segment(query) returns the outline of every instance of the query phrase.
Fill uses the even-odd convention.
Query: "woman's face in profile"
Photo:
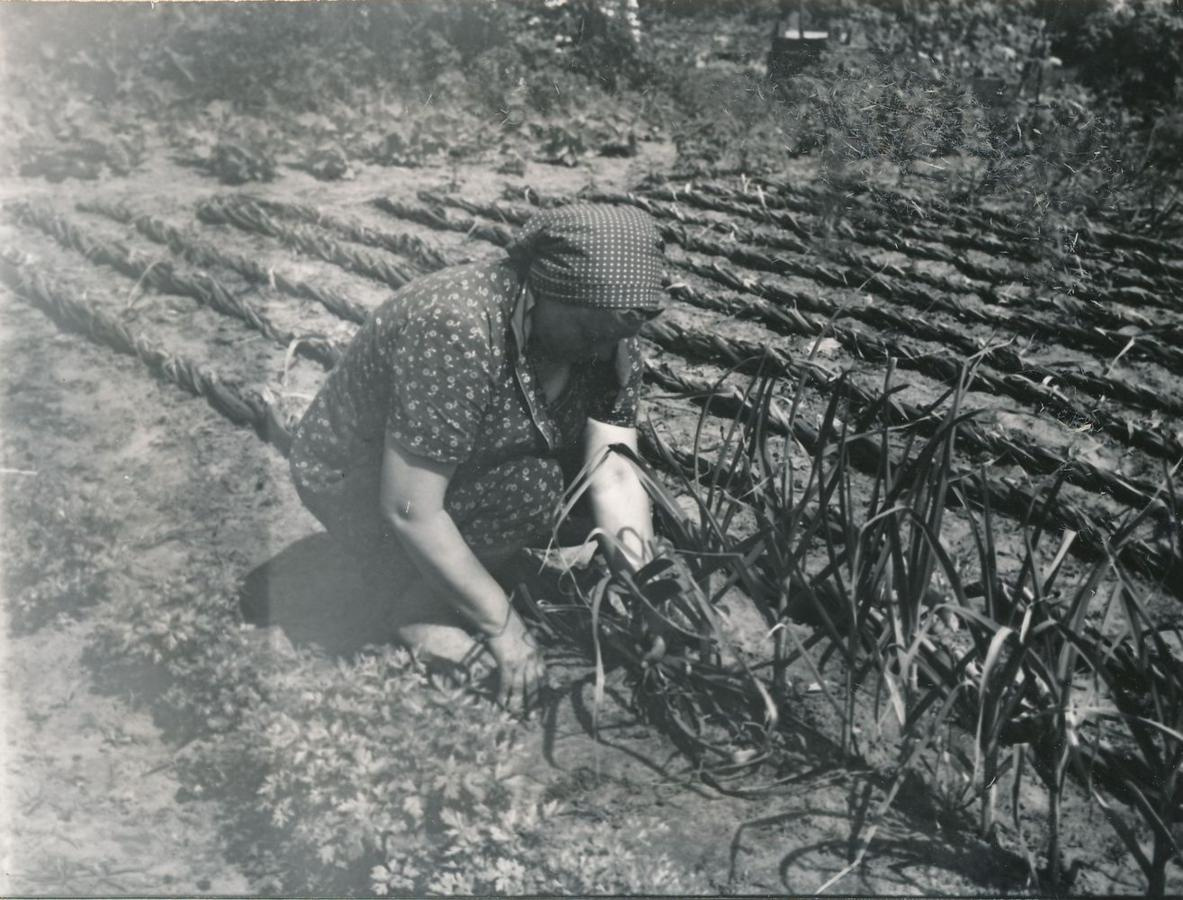
[[[612,311],[564,303],[539,296],[531,312],[532,320],[531,344],[543,355],[554,360],[573,362],[585,361],[593,358],[609,359],[619,340],[637,335],[643,323],[625,323]]]

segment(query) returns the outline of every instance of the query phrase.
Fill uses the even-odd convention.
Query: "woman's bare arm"
[[[444,506],[445,493],[456,467],[413,455],[388,441],[384,454],[381,483],[380,510],[423,573],[446,595],[454,597],[454,606],[486,634],[498,633],[507,618],[509,602],[505,592],[471,550]]]
[[[619,454],[609,453],[591,474],[588,496],[595,522],[611,539],[601,539],[601,546],[613,568],[625,566],[635,571],[648,561],[653,535],[651,507],[648,496],[632,464]],[[637,434],[635,428],[617,426],[589,419],[585,431],[585,461],[594,463],[603,457],[605,449],[612,444],[623,444],[635,452],[637,448]]]
[[[380,510],[425,576],[483,633],[489,636],[488,645],[499,667],[501,702],[528,705],[546,672],[542,657],[503,589],[474,554],[444,506],[445,493],[456,466],[444,464],[410,454],[388,440],[384,453],[380,493]]]

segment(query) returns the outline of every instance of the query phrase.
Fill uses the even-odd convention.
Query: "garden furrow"
[[[76,205],[81,210],[101,215],[124,224],[131,224],[148,239],[168,247],[175,254],[196,265],[228,269],[236,272],[252,283],[272,286],[288,294],[317,302],[327,310],[341,318],[358,323],[364,322],[369,313],[365,308],[336,291],[314,285],[302,279],[293,278],[274,268],[265,267],[255,260],[233,252],[222,250],[214,245],[197,239],[171,224],[147,214],[137,214],[122,204],[104,201],[90,201]]]
[[[1171,309],[1179,310],[1178,294],[1183,288],[1183,251],[1178,244],[1159,244],[1151,239],[1105,231],[1087,224],[1069,237],[1065,233],[1060,237],[1068,246],[1039,254],[1042,261],[1054,261],[1062,256],[1068,268],[1078,267],[1087,272],[1130,286],[1134,290],[1160,291],[1167,288],[1176,302],[1158,304]],[[946,222],[974,221],[974,216],[983,214],[971,210],[934,212],[931,206],[919,212],[914,202],[895,194],[873,190],[872,195],[877,203],[886,199],[893,213],[913,220],[917,218],[930,219],[937,227]],[[988,214],[995,227],[1003,214],[995,212]],[[927,224],[923,226],[929,233],[940,233],[939,229]],[[1036,237],[1028,230],[1023,240],[1031,241]],[[1137,303],[1137,293],[1126,294]],[[1026,224],[1019,224],[1019,228],[1027,228]]]
[[[663,233],[686,250],[723,257],[748,268],[780,275],[803,277],[839,288],[857,288],[923,309],[934,308],[957,308],[957,304],[920,286],[908,285],[876,272],[865,272],[865,278],[861,283],[827,267],[760,252],[753,248],[727,244],[689,234],[682,228],[665,227]],[[1052,323],[1018,313],[1001,315],[978,312],[984,318],[993,319],[998,325],[1021,333],[1035,331],[1048,337],[1062,339],[1069,338],[1106,352],[1119,353],[1134,345],[1137,352],[1177,373],[1183,373],[1183,350],[1148,334],[1141,335],[1135,343],[1128,334],[1097,328],[1084,328],[1063,321]]]
[[[76,296],[85,292],[68,288],[56,279],[51,279],[11,248],[0,248],[0,276],[20,296],[43,311],[62,327],[75,331],[118,352],[139,358],[154,372],[166,380],[206,400],[219,412],[235,424],[250,427],[285,454],[290,444],[290,429],[276,403],[265,395],[227,380],[197,361],[172,352],[157,342],[130,330],[125,323]]]
[[[1047,271],[1034,273],[1060,294],[1053,301],[1062,306],[1069,296],[1088,305],[1077,310],[1106,329],[1121,327],[1121,318],[1136,329],[1151,327],[1132,307],[1150,308],[1177,314],[1183,307],[1183,267],[1172,270],[1160,265],[1148,267],[1157,273],[1153,278],[1146,274],[1146,266],[1134,271],[1117,250],[1094,259],[1082,259],[1074,250],[1070,251],[1070,269],[1051,276]],[[898,238],[909,238],[1037,262],[1050,262],[1046,255],[1024,250],[1021,244],[1010,243],[994,246],[990,240],[958,234],[949,224],[942,227],[912,224],[881,215],[879,211],[863,207],[855,211],[844,207],[840,230],[853,241],[874,243],[913,255],[913,245],[899,242]],[[731,204],[727,208],[758,221],[765,219],[767,206],[777,206],[776,198],[762,192],[742,191],[705,183],[700,189],[726,196],[742,196],[749,204]],[[970,276],[989,282],[976,290],[981,297],[992,302],[1005,302],[1008,298],[998,293],[999,274],[975,265],[962,256],[952,255],[951,263]],[[1029,282],[1031,270],[1002,273],[1002,282]],[[1181,328],[1175,324],[1159,327],[1160,336],[1178,343]],[[1041,300],[1029,287],[1024,295],[1025,302]],[[673,194],[692,201],[700,195],[692,191]],[[917,212],[909,206],[896,211],[912,216]],[[1123,268],[1113,264],[1114,256],[1127,265]]]
[[[397,218],[413,221],[439,230],[464,232],[467,236],[486,241],[500,247],[507,247],[513,241],[513,230],[501,225],[490,225],[473,218],[462,220],[457,217],[449,215],[443,210],[433,209],[422,203],[413,204],[390,197],[376,197],[370,202],[375,207]]]
[[[406,257],[424,271],[432,271],[446,266],[465,263],[469,260],[448,257],[444,251],[413,235],[396,234],[331,215],[320,210],[314,206],[247,195],[239,195],[239,202],[256,204],[269,212],[334,231],[350,241],[382,249]]]
[[[822,218],[834,209],[834,195],[802,199],[799,195],[737,189],[715,182],[702,182],[695,186],[687,185],[678,188],[656,187],[645,189],[645,195],[654,199],[689,203],[699,208],[738,215],[757,221],[777,212],[786,212],[790,214],[772,218],[779,225],[792,220],[791,212]],[[1040,262],[1040,256],[1022,241],[1013,237],[1002,239],[973,228],[965,228],[958,231],[942,230],[936,242],[963,249],[973,249],[993,257],[1009,257],[1027,263]],[[875,227],[889,232],[897,228],[897,223],[887,223],[874,218],[875,213],[865,207],[857,211],[864,222],[875,222]],[[913,232],[914,235],[925,234],[925,240],[932,240],[928,232]],[[851,209],[843,205],[842,215],[850,215]],[[794,226],[809,235],[799,223]],[[950,237],[958,243],[949,242]]]
[[[1014,272],[974,262],[958,251],[973,250],[994,258],[1018,256],[1025,263],[1037,262],[1022,244],[1016,246],[980,233],[964,234],[948,228],[937,232],[920,227],[882,219],[869,209],[852,210],[847,206],[832,226],[850,241],[893,251],[915,258],[935,261],[954,266],[971,278],[991,284],[1004,284],[1014,280]],[[757,223],[770,223],[784,227],[789,225],[811,239],[828,211],[811,205],[794,212],[779,209],[775,199],[756,192],[739,191],[707,183],[699,185],[698,191],[724,199],[712,201],[710,208],[746,217]],[[815,221],[815,228],[808,228],[800,222],[797,215],[806,215]],[[857,214],[858,222],[850,221]],[[670,192],[679,197],[680,192]]]
[[[615,197],[634,196],[654,204],[656,211],[685,202],[697,208],[741,217],[757,224],[771,224],[790,231],[810,243],[806,247],[798,241],[777,236],[762,236],[750,229],[744,229],[747,241],[803,253],[813,251],[846,258],[857,265],[876,265],[861,254],[817,243],[816,236],[822,227],[817,220],[823,213],[808,203],[792,211],[777,208],[779,204],[764,195],[753,196],[716,185],[697,188],[686,185],[678,189],[651,188],[638,195],[596,194],[609,202],[621,202]],[[1014,279],[1010,274],[975,264],[948,249],[971,249],[994,256],[1013,256],[1026,250],[988,237],[941,232],[938,236],[914,227],[907,229],[875,219],[869,211],[858,223],[862,227],[856,228],[841,219],[838,226],[849,240],[871,246],[878,246],[913,257],[947,263],[956,266],[969,276],[990,283],[1008,283]],[[917,270],[908,274],[919,281],[930,277],[934,287],[968,293],[975,288],[938,276],[930,276]],[[897,235],[924,242],[913,244],[899,241]],[[805,215],[816,221],[803,223],[798,215]],[[688,222],[693,218],[683,214],[676,217]]]
[[[931,223],[968,234],[984,233],[1000,235],[1018,250],[1035,238],[1028,224],[1005,212],[969,207],[952,208],[939,200],[923,200],[898,192],[866,185],[849,185],[843,196],[865,195],[871,202],[862,204],[864,209],[886,209],[892,216],[915,222]],[[1183,280],[1183,242],[1159,240],[1112,230],[1086,226],[1074,240],[1072,255],[1106,263],[1116,262],[1147,273]],[[765,202],[775,205],[777,198],[785,199],[791,207],[803,203],[823,208],[832,203],[832,195],[826,190],[804,188],[799,185],[766,183]],[[1042,261],[1047,257],[1034,248],[1027,250],[1032,261]]]
[[[1012,464],[1032,475],[1063,475],[1066,481],[1094,494],[1111,496],[1121,503],[1134,508],[1151,507],[1151,515],[1162,522],[1168,511],[1165,505],[1155,499],[1157,485],[1138,479],[1121,476],[1090,463],[1065,457],[1037,443],[993,433],[968,422],[958,433],[958,445],[963,451],[984,454],[993,458],[994,464]],[[737,359],[730,355],[712,355],[708,349],[701,357],[717,363],[731,363],[751,373],[761,370],[797,379],[805,373],[821,396],[829,396],[833,382],[813,366],[797,364],[766,349],[767,356]],[[664,349],[675,350],[696,337],[701,347],[702,336],[688,336],[684,330],[664,327],[666,323],[653,322],[648,324],[642,335]],[[896,398],[893,402],[898,423],[917,428],[920,434],[930,435],[940,425],[921,409]],[[883,401],[880,395],[852,388],[855,411],[872,408]],[[662,380],[668,388],[674,381],[667,374]],[[705,384],[698,383],[693,388],[700,393],[706,389]],[[735,396],[728,397],[728,406],[734,406]],[[971,379],[966,385],[969,390],[975,389]],[[713,342],[716,353],[722,342]],[[955,377],[950,384],[955,387],[959,381]]]
[[[832,335],[852,354],[893,360],[904,369],[911,368],[954,387],[960,378],[960,363],[944,357],[915,353],[895,342],[844,327],[828,320],[817,320],[797,311],[790,311],[764,303],[754,310],[751,301],[738,300],[733,303],[717,296],[704,294],[684,285],[671,288],[672,295],[688,303],[742,317],[756,314],[761,322],[779,331],[817,337]],[[1034,442],[1003,438],[968,426],[963,435],[967,449],[995,456],[1000,461],[1014,463],[1030,473],[1047,474],[1063,471],[1070,482],[1096,493],[1110,494],[1128,505],[1140,507],[1150,502],[1156,486],[1136,479],[1118,476],[1094,465],[1067,459]],[[976,372],[966,388],[971,391],[1010,392],[1002,380],[989,379],[979,386]]]
[[[1183,404],[1129,381],[1061,367],[1043,366],[1025,361],[1020,355],[1005,346],[986,348],[964,333],[920,315],[912,315],[888,306],[837,304],[817,294],[795,291],[769,281],[745,274],[716,262],[704,264],[688,259],[679,262],[680,267],[734,291],[755,296],[731,301],[708,297],[700,293],[689,293],[684,299],[695,304],[707,303],[738,316],[755,317],[771,329],[801,328],[799,308],[835,319],[851,318],[881,329],[897,329],[924,340],[944,345],[966,356],[980,353],[985,363],[1000,371],[1041,380],[1049,379],[1066,384],[1099,398],[1113,398],[1148,410],[1183,415]],[[971,324],[990,325],[995,317],[972,307],[960,305],[943,297],[933,307]],[[1012,319],[1011,330],[1021,331],[1020,327],[1029,317],[1016,314]]]
[[[1057,340],[1070,339],[1108,354],[1117,354],[1135,347],[1135,352],[1163,365],[1176,373],[1183,373],[1183,350],[1151,335],[1141,335],[1136,342],[1127,334],[1096,328],[1085,328],[1065,322],[1047,322],[1022,313],[996,314],[980,310],[969,313],[964,306],[922,288],[903,284],[888,276],[868,271],[865,279],[857,288],[922,309],[940,309],[962,318],[974,317],[980,324],[989,324],[1023,334],[1036,334]],[[665,228],[664,233],[685,249],[704,254],[723,257],[748,268],[780,275],[803,277],[839,288],[850,288],[854,286],[845,275],[824,267],[761,252],[752,248],[731,245],[687,234],[683,229]]]
[[[262,313],[244,300],[236,296],[218,280],[203,272],[183,273],[167,260],[148,260],[120,243],[107,241],[90,234],[44,207],[22,204],[13,208],[18,220],[37,227],[65,247],[79,253],[93,262],[109,266],[122,274],[163,292],[190,297],[205,306],[238,319],[260,333],[329,368],[337,361],[338,355],[335,347],[326,337],[313,334],[298,334],[278,327]]]
[[[889,215],[865,203],[842,205],[843,224],[852,240],[862,241],[869,235],[876,241],[892,233],[902,237],[963,250],[974,250],[992,257],[1007,257],[1018,262],[1035,264],[1048,261],[1045,254],[1032,247],[1030,234],[1005,228],[1003,237],[994,236],[998,223],[997,219],[975,222],[963,213],[933,216],[929,209],[920,217],[910,198],[900,197],[888,202],[893,212]],[[795,202],[782,194],[732,187],[714,182],[704,182],[687,191],[661,191],[696,203],[702,199],[700,192],[710,195],[703,208],[720,208],[715,204],[726,204],[728,211],[760,221],[768,218],[775,222],[782,206],[800,213],[813,216],[826,216],[833,206],[833,196]],[[1142,271],[1128,268],[1129,261],[1116,257],[1128,267],[1113,264],[1114,253],[1107,253],[1101,258],[1075,256],[1074,264],[1093,276],[1100,276],[1111,285],[1151,289],[1159,285]],[[928,224],[930,219],[939,219],[939,225]],[[1171,274],[1166,269],[1158,273],[1160,277]],[[900,222],[901,213],[912,221]],[[884,195],[875,192],[874,197],[882,199]]]
[[[1061,416],[1078,424],[1086,423],[1136,448],[1172,463],[1183,458],[1183,442],[1180,438],[1120,417],[1103,410],[1085,410],[1054,388],[1038,383],[1020,375],[1010,375],[1000,378],[978,372],[976,376],[992,387],[997,387],[1003,392],[1056,411]],[[761,365],[773,365],[778,372],[797,378],[805,369],[786,354],[761,342],[725,337],[699,329],[689,329],[658,319],[645,324],[642,334],[663,349],[681,355],[751,372]],[[957,361],[945,357],[939,367],[934,363],[933,371],[946,373],[940,378],[948,383],[957,383],[954,372],[960,370]],[[822,369],[809,366],[814,381],[823,388],[828,379]]]
[[[1083,288],[1076,277],[1061,274],[1053,282],[1065,291],[1095,301],[1155,306],[1176,311],[1181,308],[1176,295],[1183,287],[1183,267],[1174,268],[1161,262],[1154,265],[1154,278],[1144,268],[1131,268],[1135,263],[1117,251],[1106,251],[1082,257],[1075,246],[1064,254],[1071,258],[1071,268],[1098,282],[1095,287]],[[975,230],[957,230],[954,220],[938,225],[901,222],[898,217],[902,213],[912,219],[916,214],[915,208],[896,204],[894,217],[885,215],[878,209],[863,205],[841,209],[847,236],[861,243],[867,235],[893,235],[983,253],[995,258],[1006,257],[1022,263],[1035,264],[1053,262],[1054,258],[1030,247],[1031,235],[1021,240],[1000,240]],[[714,196],[730,198],[729,210],[760,222],[768,206],[777,207],[776,198],[760,192],[742,191],[710,183],[699,186],[701,191]],[[696,204],[703,197],[699,191],[685,189],[681,191],[661,191],[660,196],[676,196]],[[800,209],[810,215],[823,215],[829,204],[820,204],[815,209]],[[1008,281],[1024,281],[1025,272],[1009,274]],[[712,209],[723,201],[707,201]],[[1165,290],[1169,292],[1168,298],[1157,296]]]
[[[273,237],[300,253],[317,258],[397,289],[408,282],[417,274],[374,253],[346,245],[309,226],[293,226],[277,222],[249,199],[235,195],[212,198],[198,204],[197,215],[200,220],[210,224],[227,225]]]

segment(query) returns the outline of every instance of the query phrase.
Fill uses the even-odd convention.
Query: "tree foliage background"
[[[1183,139],[1183,12],[1176,1],[821,0],[806,5],[810,16],[829,25],[833,38],[822,58],[793,77],[770,79],[764,65],[772,29],[798,5],[761,0],[640,0],[637,32],[620,0],[409,0],[395,3],[293,4],[6,4],[0,11],[7,47],[4,68],[5,163],[30,174],[62,172],[38,161],[61,152],[61,144],[85,145],[113,172],[137,165],[148,137],[158,131],[181,155],[210,157],[207,135],[283,155],[327,150],[343,158],[406,165],[438,158],[479,159],[485,155],[574,165],[590,152],[630,152],[638,140],[667,139],[676,143],[681,170],[723,169],[776,172],[792,157],[816,155],[826,176],[842,181],[895,170],[901,178],[937,175],[951,198],[1018,197],[1034,212],[1121,218],[1126,228],[1175,229]]]

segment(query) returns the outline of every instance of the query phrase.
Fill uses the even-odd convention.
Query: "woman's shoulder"
[[[518,276],[507,259],[497,259],[452,266],[418,277],[397,291],[380,309],[393,323],[404,322],[420,317],[436,318],[442,316],[449,318],[476,319],[498,318],[518,288]]]
[[[509,312],[516,284],[512,268],[493,261],[450,267],[409,283],[378,309],[359,337],[379,357],[389,361],[409,355],[442,360],[457,353],[468,362],[493,371],[501,366],[508,351]]]
[[[398,291],[396,297],[417,297],[436,302],[501,297],[515,290],[517,285],[517,274],[507,258],[502,258],[450,266],[416,278]]]

